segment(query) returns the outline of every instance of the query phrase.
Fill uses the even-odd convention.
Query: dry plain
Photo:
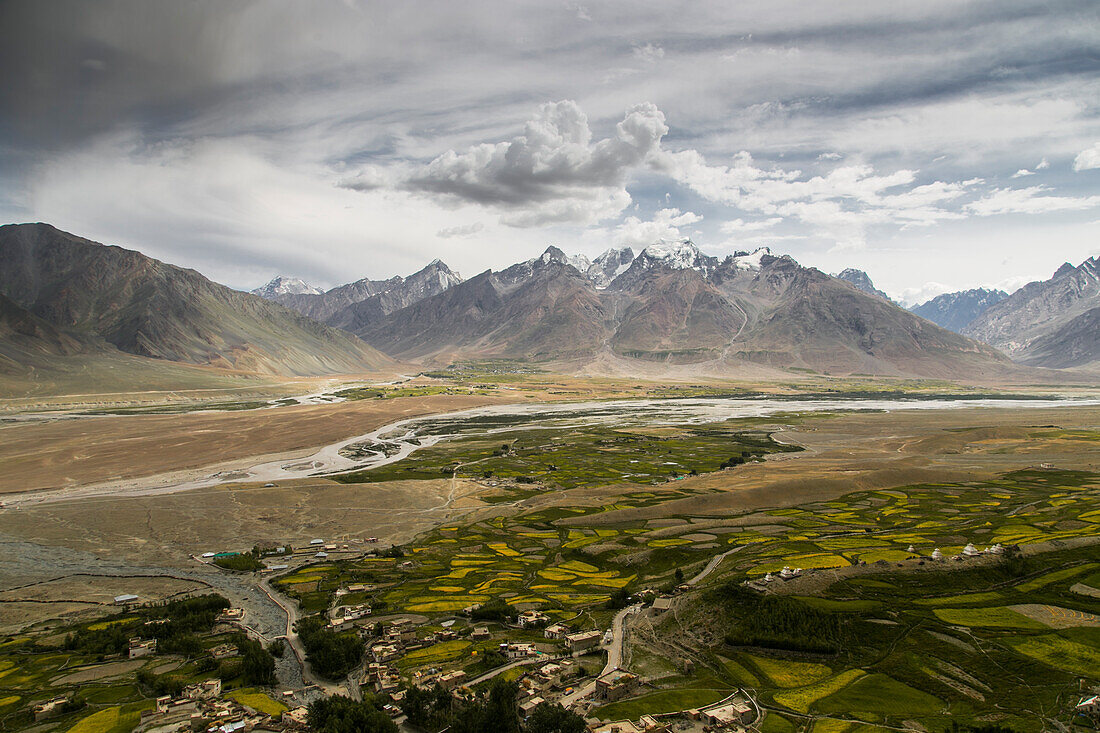
[[[31,424],[9,423],[0,428],[0,493],[61,488],[127,480],[195,469],[230,470],[241,460],[266,455],[290,456],[317,446],[365,432],[400,419],[516,400],[498,395],[445,395],[420,398],[399,398],[381,401],[367,400],[318,405],[297,405],[271,409],[155,415],[102,416],[52,420]]]
[[[639,488],[635,485],[546,491],[516,502],[483,503],[477,497],[493,495],[495,488],[469,479],[442,479],[345,485],[320,477],[277,482],[275,486],[244,482],[166,494],[63,500],[0,511],[0,536],[4,541],[150,567],[195,567],[189,556],[210,550],[245,549],[259,542],[304,544],[314,537],[361,539],[373,536],[398,544],[461,514],[497,515],[543,506],[601,504]],[[801,445],[805,452],[771,455],[767,461],[684,479],[676,487],[706,492],[658,505],[599,514],[601,521],[656,519],[673,514],[722,515],[833,498],[853,491],[922,482],[982,480],[1012,470],[1049,462],[1066,469],[1096,470],[1100,463],[1100,442],[1066,436],[1068,431],[1091,431],[1100,426],[1100,407],[1068,407],[1053,409],[971,408],[882,413],[841,414],[760,423],[781,441]],[[254,445],[268,454],[280,446],[303,446],[357,432],[400,416],[471,406],[494,398],[461,397],[402,404],[399,400],[284,409],[297,425],[313,425],[314,433],[284,433]],[[248,414],[237,413],[102,419],[116,428],[113,437],[129,431],[136,441],[149,425],[189,418],[198,435],[176,434],[194,449],[207,445],[223,458],[253,443],[240,432],[270,430],[281,421],[280,410]],[[132,453],[120,447],[91,459],[81,475],[91,478],[122,472]],[[0,563],[0,589],[20,585],[20,573],[49,574],[49,562],[32,565]],[[178,467],[180,457],[174,452],[142,463],[143,472],[160,465]],[[97,420],[47,424],[38,429],[69,430]],[[65,452],[79,451],[80,434],[70,434]],[[9,455],[20,450],[5,444],[0,453]],[[54,461],[42,463],[47,475]],[[166,440],[149,434],[146,441]],[[110,443],[108,435],[95,440]]]

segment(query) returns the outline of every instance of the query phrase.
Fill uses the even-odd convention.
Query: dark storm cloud
[[[1099,62],[1094,29],[1100,24],[1100,4],[1075,0],[1042,3],[1024,2],[932,3],[853,13],[853,4],[831,4],[826,8],[776,3],[767,8],[705,7],[639,3],[611,3],[592,10],[593,23],[570,22],[567,13],[481,2],[460,17],[433,4],[434,13],[384,11],[385,3],[365,3],[357,9],[338,3],[255,3],[56,0],[11,0],[0,5],[0,109],[6,137],[46,149],[71,144],[123,124],[135,125],[154,137],[165,127],[199,117],[208,109],[243,106],[298,92],[314,95],[347,83],[379,90],[391,89],[448,58],[482,56],[528,63],[544,73],[508,90],[511,95],[523,90],[539,101],[564,95],[552,66],[566,60],[599,73],[647,41],[667,52],[699,57],[750,48],[797,48],[892,55],[944,53],[967,61],[959,65],[928,61],[884,80],[867,68],[817,95],[806,95],[797,84],[778,84],[776,98],[798,100],[823,109],[900,102],[1077,74],[1096,74]],[[494,107],[493,98],[481,99],[477,78],[468,78],[467,104]],[[381,121],[410,110],[382,104],[366,118]],[[525,14],[541,26],[514,33]]]
[[[283,269],[333,284],[350,268],[370,266],[375,277],[406,271],[422,256],[466,259],[471,271],[517,259],[516,248],[542,249],[548,236],[592,242],[672,231],[683,221],[721,243],[725,232],[762,232],[782,212],[788,236],[814,239],[822,252],[844,240],[874,246],[867,227],[940,223],[991,212],[1082,211],[1093,193],[1100,125],[1100,5],[1092,0],[928,0],[920,2],[765,0],[730,3],[683,0],[603,2],[582,7],[568,2],[481,0],[463,3],[263,0],[0,0],[0,210],[15,218],[48,218],[85,234],[139,246],[158,241],[163,256],[239,283]],[[644,122],[633,134],[620,129],[628,112]],[[1028,187],[1009,177],[1026,169]]]

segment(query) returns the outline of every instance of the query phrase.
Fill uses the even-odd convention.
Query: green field
[[[865,674],[862,670],[854,669],[844,671],[826,680],[778,693],[773,696],[776,703],[798,713],[807,713],[821,700],[842,690]]]
[[[230,692],[226,696],[258,711],[277,718],[288,709],[287,705],[275,700],[260,690],[250,688]]]
[[[980,722],[982,715],[999,715],[1013,730],[1038,732],[1046,726],[1035,705],[1068,723],[1079,676],[1100,685],[1100,628],[1078,627],[1057,631],[1008,607],[1028,604],[1056,609],[1052,619],[1100,614],[1100,601],[1068,591],[1074,583],[1095,578],[1100,545],[1061,546],[1051,540],[1095,537],[1100,526],[1100,476],[1081,472],[1019,471],[988,482],[902,486],[890,491],[855,492],[840,499],[768,512],[772,528],[731,528],[725,544],[744,547],[722,564],[724,583],[716,579],[694,604],[679,610],[679,623],[727,640],[707,652],[716,656],[714,667],[732,684],[752,687],[762,700],[801,714],[838,716],[818,721],[812,729],[855,731],[874,725],[897,727],[913,719],[931,731]],[[850,557],[892,546],[907,559],[845,567],[811,592],[787,591],[785,582],[773,581],[765,598],[741,584],[779,566],[809,567],[813,558]],[[982,548],[1008,535],[1023,544],[1049,543],[1041,554],[1028,556],[1008,544],[1004,556],[951,560],[968,541]],[[657,635],[678,636],[677,625],[667,619],[657,628]],[[930,561],[929,556],[937,546],[946,555],[943,561]],[[787,721],[772,721],[768,727],[784,728]]]
[[[1095,678],[1100,671],[1100,647],[1096,645],[1097,640],[1093,638],[1090,644],[1079,643],[1055,634],[1046,634],[1038,636],[1011,638],[1004,640],[1005,644],[1019,653],[1062,671],[1088,678]]]
[[[1006,628],[1032,630],[1042,630],[1047,627],[1041,623],[1005,607],[991,607],[987,608],[935,608],[934,613],[938,618],[946,623],[954,625],[979,628],[984,627]]]
[[[803,662],[752,655],[745,656],[764,676],[772,685],[782,688],[800,687],[818,682],[831,675],[832,670],[823,664]]]
[[[424,479],[455,475],[474,478],[510,480],[533,488],[537,485],[564,489],[625,483],[658,484],[693,473],[709,473],[731,465],[759,459],[771,453],[802,450],[773,441],[768,434],[742,430],[720,423],[695,427],[657,430],[618,430],[604,426],[517,430],[486,437],[479,435],[457,438],[415,451],[406,459],[378,468],[335,475],[334,480],[346,483],[367,483],[406,479]]]
[[[605,720],[637,720],[641,715],[674,712],[704,706],[721,700],[730,694],[731,689],[726,687],[686,687],[659,691],[639,697],[610,704],[596,709],[592,715]]]
[[[822,699],[814,706],[823,713],[871,714],[884,716],[933,714],[939,712],[943,707],[943,701],[882,674],[869,674],[861,677],[841,690]]]

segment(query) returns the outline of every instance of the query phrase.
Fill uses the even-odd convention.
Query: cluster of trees
[[[515,620],[517,616],[517,611],[502,599],[498,597],[494,597],[471,612],[471,619],[475,620],[503,622],[511,622]]]
[[[214,564],[225,569],[250,572],[264,569],[261,558],[274,555],[291,555],[294,549],[288,545],[277,547],[273,545],[262,545],[257,544],[248,552],[213,558]]]
[[[256,549],[252,552],[218,557],[213,560],[214,564],[221,568],[231,570],[243,572],[251,572],[264,569],[264,565],[254,553]]]
[[[184,679],[179,675],[173,674],[157,675],[147,669],[140,669],[136,675],[136,681],[143,692],[150,696],[157,697],[165,695],[170,695],[174,697],[180,695],[185,685]]]
[[[630,605],[631,594],[621,587],[612,591],[608,600],[605,604],[605,607],[610,610],[616,610],[624,608]]]
[[[219,661],[208,655],[199,659],[196,668],[199,673],[215,673],[222,681],[239,680],[247,685],[271,685],[276,683],[274,658],[260,643],[240,634],[234,637],[233,641],[239,652],[239,656]],[[176,696],[180,694],[188,682],[187,678],[177,673],[167,673],[159,676],[146,669],[137,671],[137,680],[142,689],[152,696],[171,695]]]
[[[328,679],[335,680],[341,679],[359,664],[363,653],[363,644],[353,632],[337,633],[327,628],[327,624],[324,616],[314,616],[299,621],[297,630],[306,652],[307,659],[315,672]]]
[[[250,639],[242,634],[235,638],[234,642],[238,649],[240,656],[238,657],[239,673],[245,683],[252,685],[275,685],[275,661],[271,653],[258,641]]]
[[[743,587],[734,581],[719,588],[715,593],[736,619],[733,629],[726,636],[727,643],[737,646],[753,646],[804,652],[835,654],[839,650],[848,619],[841,614],[819,610],[791,597],[763,595]]]
[[[373,699],[368,698],[358,702],[344,696],[333,696],[316,700],[309,705],[307,721],[310,730],[320,733],[397,733],[398,728],[388,715],[381,711]]]
[[[497,677],[485,693],[464,700],[456,698],[439,686],[427,691],[414,687],[407,691],[401,707],[411,725],[433,733],[446,729],[453,733],[584,733],[586,727],[583,718],[557,704],[543,703],[536,707],[525,721],[521,721],[516,702],[518,684]]]
[[[743,464],[748,460],[759,455],[751,451],[741,451],[741,454],[733,455],[724,462],[720,464],[720,468],[724,469],[738,466]]]

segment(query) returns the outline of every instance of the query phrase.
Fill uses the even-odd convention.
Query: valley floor
[[[415,454],[414,471],[451,465],[446,475],[401,477],[398,462],[384,480],[339,482],[322,477],[270,482],[235,482],[189,491],[135,491],[256,463],[256,456],[302,457],[323,444],[405,417],[508,402],[653,395],[654,388],[547,380],[535,387],[411,395],[264,410],[93,417],[0,427],[0,481],[12,495],[0,518],[0,623],[9,634],[49,632],[110,614],[114,595],[134,592],[146,600],[214,590],[247,610],[252,628],[267,639],[286,633],[286,604],[307,614],[327,607],[335,590],[366,572],[381,586],[366,599],[378,609],[424,619],[428,630],[466,606],[502,595],[512,604],[541,607],[578,628],[607,628],[614,614],[603,607],[617,588],[667,587],[677,566],[697,574],[718,554],[738,549],[701,583],[711,590],[797,562],[808,570],[901,562],[906,550],[891,539],[826,548],[814,514],[831,512],[855,534],[895,533],[929,553],[932,541],[957,554],[967,539],[1034,546],[1097,533],[1086,517],[1100,490],[1091,476],[1100,472],[1100,406],[1017,409],[992,407],[896,412],[792,414],[727,424],[734,434],[762,434],[803,449],[717,471],[682,430],[635,431],[634,438],[665,441],[684,470],[672,481],[590,483],[551,469],[527,485],[514,479],[520,472],[546,466],[518,449],[507,459],[484,456],[473,442]],[[843,657],[722,647],[723,627],[708,628],[705,639],[692,641],[666,624],[687,624],[707,590],[677,600],[672,614],[631,619],[624,664],[648,680],[627,702],[585,708],[604,719],[707,703],[744,686],[774,712],[764,730],[818,729],[864,698],[912,688],[910,673],[875,667],[862,652]],[[1084,610],[1090,596],[1001,595],[975,603],[928,605],[906,598],[907,618],[939,634],[938,622],[971,629],[962,640],[989,653],[988,644],[1017,645],[1038,674],[1058,643],[1100,649],[1084,631],[1044,637],[1059,609]],[[954,682],[924,698],[903,690],[916,706],[911,718],[873,710],[860,721],[832,724],[839,730],[869,723],[897,727],[912,718],[975,721],[984,687],[953,671],[965,661],[945,653],[934,673]],[[323,563],[303,551],[269,590],[253,575],[228,573],[202,561],[202,553],[246,550],[259,543],[308,547],[315,537],[336,545]],[[1047,490],[1059,515],[1045,528],[1031,501],[976,497],[1002,482],[1012,496],[1045,492],[1034,482],[1008,488],[1005,476],[1047,465],[1078,483]],[[879,604],[896,603],[840,572],[843,590],[831,589],[820,572],[789,586],[802,596]],[[1035,634],[987,641],[983,624],[1003,606]],[[1065,583],[1086,583],[1092,557],[1051,546],[1052,570],[1082,566]],[[404,546],[416,566],[362,560],[364,551],[393,544]],[[710,650],[694,659],[691,673],[653,638]],[[301,671],[290,655],[279,663],[280,690],[302,685]],[[1063,719],[1061,712],[1043,709],[1036,719],[1015,711],[1005,720],[1025,730],[1040,718]],[[396,662],[408,675],[442,660],[426,653]],[[18,491],[59,489],[48,503],[18,503]],[[67,494],[92,485],[117,487],[117,493],[82,499]],[[443,665],[480,670],[466,646]],[[493,625],[491,645],[522,636]],[[967,499],[940,500],[951,487],[966,487]],[[984,501],[1012,503],[1018,522]],[[597,432],[586,437],[598,453],[607,437]],[[893,516],[923,530],[895,528]],[[842,677],[835,690],[814,687]],[[983,534],[979,517],[996,525]],[[72,721],[43,730],[65,732]],[[931,498],[917,501],[914,485]]]

